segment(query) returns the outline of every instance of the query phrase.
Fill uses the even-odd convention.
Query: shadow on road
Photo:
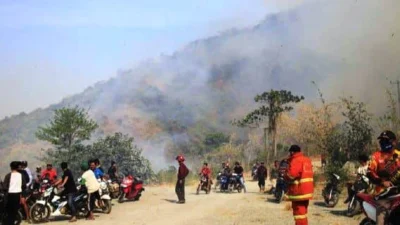
[[[348,217],[347,214],[347,210],[332,210],[334,211],[330,211],[330,213],[337,216],[341,216]]]
[[[324,202],[314,202],[314,205],[317,206],[327,208]]]
[[[171,203],[177,203],[178,201],[177,200],[167,199],[162,199],[165,201]]]

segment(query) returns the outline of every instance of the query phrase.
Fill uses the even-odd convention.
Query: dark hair
[[[10,166],[11,170],[18,170],[18,168],[20,164],[20,162],[14,161],[10,163]]]
[[[29,166],[28,165],[28,162],[26,161],[21,161],[21,165],[25,167]]]
[[[300,152],[301,150],[300,146],[296,145],[292,145],[289,149],[289,152]]]
[[[49,163],[48,162],[47,167],[52,167],[52,165],[53,164]]]
[[[206,162],[204,162],[203,165],[208,166],[208,163]]]
[[[115,161],[111,161],[111,165],[115,165],[117,163]]]
[[[236,160],[235,165],[239,165],[241,164],[237,161]]]
[[[358,160],[362,162],[366,162],[370,159],[369,158],[367,155],[363,154],[360,154],[362,155],[359,155],[358,159],[360,159]]]
[[[61,167],[63,170],[68,168],[68,166],[67,162],[62,162],[61,165]]]
[[[97,158],[92,161],[96,164],[100,164],[100,162],[98,158]]]

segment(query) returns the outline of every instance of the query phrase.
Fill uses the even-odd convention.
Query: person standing
[[[179,164],[178,174],[177,175],[177,181],[175,190],[178,198],[178,204],[184,204],[185,202],[185,179],[189,173],[189,171],[185,164],[184,163],[185,160],[183,156],[181,155],[175,157]]]
[[[65,187],[64,188],[63,194],[67,196],[67,199],[68,205],[71,211],[71,218],[68,222],[75,222],[77,221],[76,216],[76,210],[73,199],[77,192],[77,190],[72,173],[68,168],[68,164],[66,162],[62,162],[61,164],[61,168],[63,171],[63,175],[61,180],[58,181],[53,185],[58,187],[59,188]]]
[[[264,164],[264,162],[261,162],[261,163],[257,170],[258,185],[260,190],[260,192],[264,192],[265,190],[265,182],[267,175],[268,175],[267,170]]]
[[[21,161],[17,163],[19,163],[18,170],[21,174],[26,183],[25,184],[26,186],[22,192],[21,197],[21,204],[24,210],[26,216],[26,220],[30,223],[30,219],[29,208],[27,204],[27,199],[29,195],[29,183],[31,183],[31,177],[25,169],[25,167],[26,163],[23,161]]]
[[[100,187],[100,183],[98,182],[92,169],[88,167],[90,166],[85,162],[81,164],[81,169],[83,173],[82,175],[81,184],[86,186],[88,194],[88,206],[89,214],[87,219],[90,220],[94,220],[93,209],[94,211],[95,203],[96,199],[100,199],[99,191]],[[91,161],[91,166],[93,167],[95,163]]]
[[[289,166],[287,171],[285,177],[288,183],[288,192],[287,197],[289,201],[292,201],[292,206],[295,223],[297,225],[308,225],[308,221],[307,216],[309,201],[313,196],[314,187],[313,180],[313,172],[311,160],[307,157],[301,152],[301,148],[297,145],[292,145],[289,150],[290,156],[288,160]]]
[[[6,211],[8,215],[5,222],[5,225],[14,225],[17,218],[18,211],[21,205],[21,197],[22,193],[26,188],[26,182],[23,176],[19,171],[20,162],[13,161],[10,165],[11,173],[6,175],[3,184],[4,184],[4,188],[7,192],[8,196],[7,195]]]

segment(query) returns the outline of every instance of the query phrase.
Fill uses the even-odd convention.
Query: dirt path
[[[147,187],[140,202],[128,202],[120,204],[115,201],[113,207],[111,215],[96,214],[96,221],[89,221],[81,220],[75,224],[112,225],[126,225],[130,224],[141,225],[220,225],[258,225],[262,224],[281,225],[290,225],[294,224],[291,213],[289,203],[285,202],[278,204],[267,200],[272,197],[268,195],[262,195],[257,192],[258,188],[255,182],[247,182],[248,190],[247,194],[231,193],[233,194],[216,193],[195,195],[195,187],[187,187],[186,192],[186,198],[187,202],[184,206],[175,203],[176,198],[173,187]],[[309,220],[311,225],[357,225],[360,218],[349,218],[339,214],[346,208],[342,204],[334,209],[328,209],[322,206],[319,201],[313,201],[310,205]],[[49,224],[68,224],[67,221],[54,221]]]

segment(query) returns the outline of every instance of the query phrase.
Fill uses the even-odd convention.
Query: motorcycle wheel
[[[16,220],[15,219],[14,225],[20,225],[22,222],[23,216],[21,212],[19,211],[17,215]]]
[[[332,194],[332,198],[330,200],[325,197],[324,196],[326,206],[330,208],[332,208],[336,206],[339,200],[339,193],[336,191],[335,190]]]
[[[277,203],[281,203],[283,199],[285,192],[284,194],[284,190],[276,190],[276,194],[275,195]]]
[[[354,199],[351,199],[353,200],[349,202],[348,207],[347,214],[350,218],[351,217],[359,213],[360,211],[361,213],[361,209],[360,202],[358,200]]]
[[[200,185],[199,185],[196,191],[196,194],[199,195],[200,191]]]
[[[89,212],[87,204],[84,202],[82,202],[82,204],[81,202],[77,208],[77,217],[80,218],[86,218],[88,216]]]
[[[368,218],[364,218],[360,223],[359,225],[376,225],[376,223],[372,220]]]
[[[125,196],[122,192],[122,195],[121,193],[118,199],[118,202],[121,203],[125,202],[124,201],[124,196]]]
[[[103,203],[102,212],[106,214],[110,214],[112,210],[112,205],[110,200],[102,200]]]
[[[139,201],[141,196],[140,192],[134,199],[134,201]]]
[[[35,204],[31,207],[30,211],[31,219],[33,223],[40,223],[45,221],[49,219],[51,212],[51,210],[49,206],[47,206],[40,204]]]

